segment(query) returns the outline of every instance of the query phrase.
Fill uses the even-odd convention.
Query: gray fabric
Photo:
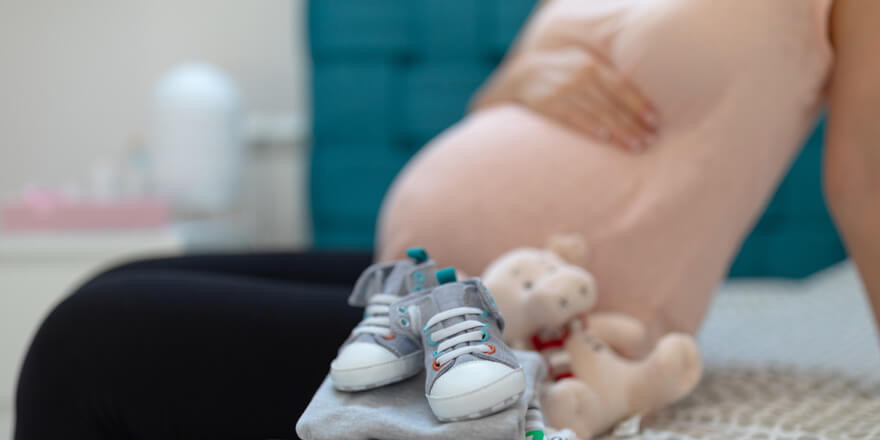
[[[514,351],[516,362],[522,365],[527,379],[527,387],[525,393],[515,405],[501,412],[477,420],[446,423],[439,422],[433,414],[423,392],[425,373],[395,384],[364,392],[348,393],[334,390],[328,377],[324,381],[296,425],[296,433],[305,440],[438,440],[442,439],[519,440],[524,439],[526,424],[526,414],[529,403],[535,401],[536,389],[547,372],[542,358],[536,352]]]
[[[348,301],[351,306],[358,307],[365,307],[372,296],[379,293],[383,293],[401,296],[405,296],[411,293],[429,289],[437,285],[436,273],[436,263],[430,259],[422,263],[417,264],[410,260],[403,260],[395,262],[377,263],[370,266],[362,273],[356,282]]]
[[[408,261],[402,262],[408,264],[400,264],[389,276],[385,289],[386,293],[396,294],[400,296],[405,296],[410,294],[423,292],[437,286],[436,271],[436,266],[434,260],[429,260],[416,266]]]
[[[377,344],[385,348],[395,354],[399,358],[409,355],[421,349],[421,347],[417,341],[407,337],[402,337],[398,335],[389,340],[377,335],[359,335],[358,341],[368,340]],[[366,339],[362,339],[363,336],[370,337]]]
[[[385,263],[377,263],[370,266],[362,272],[357,281],[348,300],[349,305],[356,307],[365,307],[368,300],[371,296],[382,291],[386,279],[395,266],[396,262],[387,262]]]
[[[437,285],[435,273],[436,265],[433,260],[428,260],[420,264],[416,264],[409,259],[390,263],[378,263],[370,266],[362,274],[356,283],[349,300],[349,304],[356,307],[365,307],[373,295],[383,293],[407,297],[412,292],[419,294]],[[355,342],[368,342],[377,344],[387,349],[399,357],[410,354],[421,348],[418,338],[396,337],[389,340],[377,335],[369,334],[362,334],[349,338],[342,346]]]
[[[475,360],[486,360],[503,363],[513,368],[519,368],[519,364],[512,351],[503,341],[501,331],[503,320],[499,310],[478,278],[472,278],[467,280],[441,285],[423,295],[405,298],[393,304],[391,310],[391,326],[394,333],[420,339],[424,349],[427,378],[425,385],[426,394],[430,391],[433,384],[438,378],[458,365]],[[432,347],[428,342],[428,338],[432,333],[466,320],[476,320],[489,324],[489,339],[486,343],[494,346],[497,350],[492,354],[476,353],[461,356],[444,364],[439,371],[432,368],[436,346]],[[436,324],[427,332],[423,331],[423,327],[436,313],[463,306],[479,308],[488,312],[488,319],[478,315],[457,317]],[[462,343],[452,348],[458,348],[466,344]]]

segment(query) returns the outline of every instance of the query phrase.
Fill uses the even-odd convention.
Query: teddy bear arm
[[[572,378],[567,378],[551,384],[547,384],[542,392],[541,401],[542,411],[549,426],[558,429],[570,429],[577,433],[578,437],[589,439],[597,432],[596,420],[601,414],[601,407],[599,398],[592,388],[578,379]]]
[[[644,348],[646,333],[645,326],[638,320],[629,316],[617,313],[609,313],[595,313],[590,315],[590,327],[599,338],[607,344],[616,352],[628,358],[635,358]]]

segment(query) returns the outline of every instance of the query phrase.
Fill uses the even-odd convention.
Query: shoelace
[[[365,310],[365,317],[355,328],[352,332],[352,336],[356,336],[362,334],[373,334],[388,338],[392,337],[389,314],[391,304],[400,298],[396,295],[384,294],[375,294],[369,301]]]
[[[493,354],[496,348],[490,344],[485,344],[489,338],[489,325],[473,319],[460,322],[448,327],[429,334],[427,340],[428,345],[437,347],[434,352],[434,367],[436,371],[444,364],[465,354],[478,353]],[[469,315],[478,315],[484,318],[488,317],[488,313],[482,309],[471,307],[459,307],[438,313],[428,320],[423,330],[425,334],[435,325],[450,318]],[[462,343],[467,343],[467,345],[447,351],[451,348]]]

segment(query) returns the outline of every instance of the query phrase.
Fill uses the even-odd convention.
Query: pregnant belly
[[[584,265],[598,278],[600,296],[599,309],[624,312],[643,320],[658,334],[670,330],[695,331],[715,285],[724,274],[727,262],[737,243],[736,226],[720,220],[724,204],[709,206],[710,216],[699,214],[699,185],[695,183],[696,174],[681,165],[672,170],[664,164],[676,161],[671,149],[658,144],[652,154],[629,155],[608,145],[597,144],[520,107],[507,106],[472,115],[444,133],[419,153],[398,178],[386,200],[380,222],[379,257],[383,259],[400,258],[407,246],[424,245],[440,265],[453,265],[471,275],[479,275],[489,262],[511,248],[523,246],[542,246],[551,235],[559,233],[580,233],[586,238],[590,255]],[[719,197],[703,197],[708,204]],[[676,142],[667,136],[662,142]]]

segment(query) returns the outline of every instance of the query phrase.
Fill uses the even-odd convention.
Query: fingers
[[[603,118],[612,133],[613,140],[618,144],[632,151],[641,151],[655,142],[659,119],[654,111],[644,98],[635,90],[633,86],[608,65],[600,62],[590,74],[594,77],[591,81],[596,86],[585,89],[596,103],[595,107],[604,110]]]
[[[617,72],[606,65],[602,65],[598,71],[600,78],[600,83],[611,98],[615,100],[619,107],[628,110],[630,115],[640,123],[646,129],[656,130],[659,126],[659,115],[653,107],[643,96],[637,87]]]
[[[525,67],[516,95],[519,102],[585,135],[601,141],[616,144],[629,151],[642,151],[655,142],[660,119],[653,107],[641,94],[634,85],[623,77],[609,61],[581,48],[568,47],[548,52],[538,52],[523,60]]]
[[[605,142],[612,142],[611,120],[604,115],[607,111],[596,108],[598,100],[592,97],[587,90],[596,88],[594,76],[584,73],[595,68],[591,55],[577,48],[565,48],[550,53],[536,60],[536,71],[541,75],[535,75],[536,80],[529,83],[530,96],[538,98],[527,100],[531,106],[540,112],[586,136]]]
[[[612,140],[611,134],[606,125],[593,113],[591,109],[587,109],[572,99],[566,99],[558,105],[554,106],[552,117],[573,129],[583,134],[594,138],[602,142],[608,142]]]
[[[581,112],[588,113],[599,122],[602,132],[606,133],[606,140],[632,151],[641,151],[648,143],[648,133],[643,129],[625,112],[620,110],[617,105],[597,88],[581,91],[582,96],[573,99],[580,108]]]

